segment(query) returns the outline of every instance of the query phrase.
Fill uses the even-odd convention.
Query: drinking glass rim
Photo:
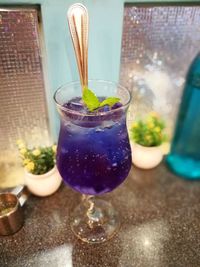
[[[112,110],[106,111],[102,111],[97,113],[87,114],[74,110],[65,107],[57,101],[56,97],[57,93],[63,89],[65,87],[72,85],[80,84],[80,81],[75,81],[69,82],[58,87],[58,88],[55,92],[53,98],[57,106],[60,109],[69,113],[85,117],[89,117],[100,116],[111,114],[122,109],[127,107],[130,103],[132,98],[132,93],[130,90],[116,82],[99,79],[95,80],[96,79],[90,79],[89,82],[101,82],[109,84],[114,84],[118,87],[128,92],[129,96],[129,97],[128,101],[124,104],[122,104],[122,106]]]

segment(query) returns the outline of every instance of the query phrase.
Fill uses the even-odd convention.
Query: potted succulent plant
[[[148,169],[152,168],[156,166],[161,162],[163,157],[163,153],[161,148],[161,144],[167,140],[167,135],[164,133],[165,125],[164,121],[153,111],[146,119],[134,122],[130,130],[130,134],[132,153],[132,162],[138,167],[144,169]]]
[[[58,189],[60,185],[62,180],[56,167],[55,162],[56,149],[56,145],[51,146],[47,147],[40,147],[28,148],[22,140],[17,140],[17,144],[22,162],[22,164],[25,170],[25,183],[30,191],[34,194],[40,196],[47,196],[52,194]]]

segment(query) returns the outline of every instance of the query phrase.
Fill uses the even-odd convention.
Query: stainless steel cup
[[[0,194],[0,235],[8,235],[13,234],[19,230],[23,225],[24,221],[24,217],[22,207],[28,197],[28,192],[25,186],[20,186],[11,192],[1,193]]]

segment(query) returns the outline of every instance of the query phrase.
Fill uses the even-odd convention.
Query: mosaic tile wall
[[[45,106],[45,95],[40,52],[39,40],[37,9],[12,10],[8,11],[0,9],[0,81],[0,112],[1,116],[0,125],[0,150],[14,147],[16,138],[23,138],[27,140],[31,139],[36,135],[40,136],[47,131],[47,114]]]
[[[200,49],[200,6],[139,6],[135,6],[131,4],[126,4],[124,10],[124,19],[121,58],[121,66],[120,79],[122,84],[133,90],[133,101],[128,120],[132,120],[136,117],[144,115],[153,110],[161,114],[167,121],[169,132],[173,132],[173,129],[184,83],[187,70],[190,63]]]
[[[38,11],[34,8],[25,9],[20,8],[18,9],[0,9],[0,119],[0,172],[1,176],[0,183],[3,176],[11,174],[11,170],[17,160],[15,141],[20,138],[24,139],[30,144],[44,144],[48,138],[48,127],[46,105],[43,74],[42,69],[41,55],[39,37]]]

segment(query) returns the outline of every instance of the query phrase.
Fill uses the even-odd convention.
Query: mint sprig
[[[95,94],[88,88],[85,87],[83,91],[83,96],[82,98],[84,103],[91,112],[95,110],[100,107],[102,107],[106,105],[109,105],[111,108],[115,103],[119,102],[120,98],[114,97],[109,97],[104,100],[101,103]]]
[[[87,107],[90,110],[88,111],[93,111],[98,108],[100,103],[96,95],[88,88],[84,88],[83,93],[83,94],[82,98],[84,103]]]
[[[111,107],[118,102],[119,102],[120,98],[114,97],[109,97],[107,98],[100,103],[99,107],[106,106],[104,105],[109,105]]]

